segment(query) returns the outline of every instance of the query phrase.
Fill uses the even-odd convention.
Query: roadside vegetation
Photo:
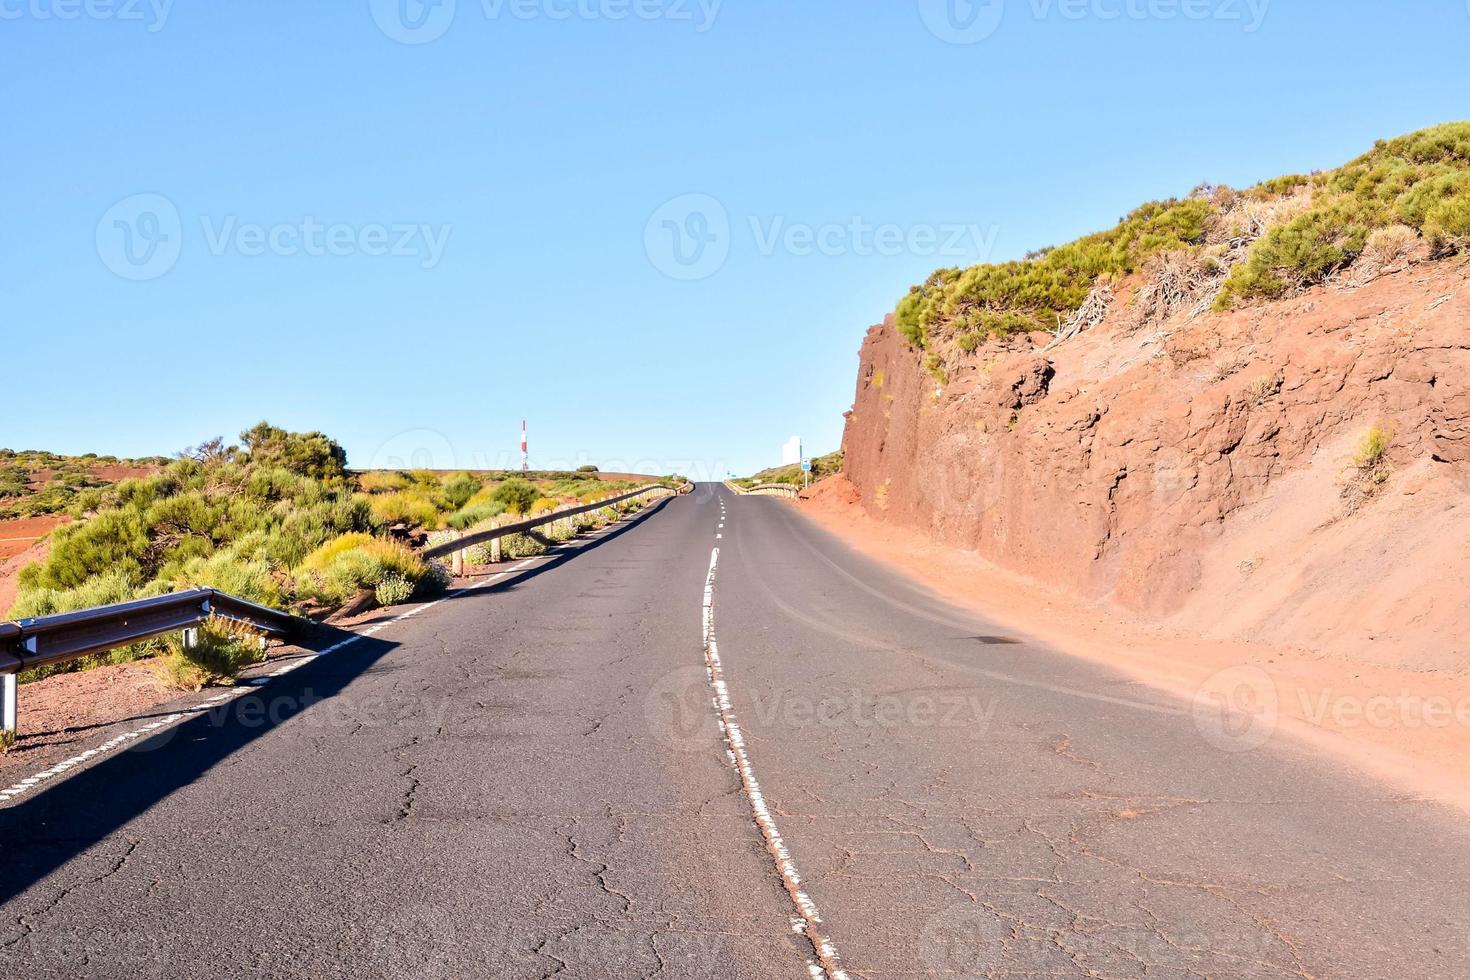
[[[1284,298],[1344,273],[1360,260],[1381,268],[1418,251],[1435,258],[1470,249],[1470,122],[1453,122],[1378,143],[1370,152],[1335,170],[1276,178],[1241,191],[1218,185],[1201,185],[1187,198],[1150,202],[1123,218],[1116,227],[1055,248],[1040,249],[1019,261],[938,270],[901,300],[895,311],[896,326],[914,347],[927,352],[926,367],[943,381],[946,361],[933,348],[970,354],[985,342],[1023,332],[1046,331],[1062,339],[1099,321],[1113,299],[1111,289],[1124,277],[1141,272],[1147,282],[1131,297],[1141,324],[1181,309],[1225,311],[1243,303]]]
[[[108,485],[79,487],[68,507],[73,520],[51,532],[48,556],[20,570],[16,600],[3,618],[14,620],[82,609],[198,587],[210,587],[270,607],[311,614],[329,611],[369,591],[381,604],[394,604],[441,591],[448,579],[442,566],[422,560],[416,551],[433,532],[464,530],[581,500],[599,499],[633,487],[631,483],[603,480],[594,469],[572,473],[520,473],[350,472],[344,450],[322,432],[292,433],[263,422],[242,434],[238,446],[218,438],[184,451],[176,459],[150,461],[152,472]],[[22,680],[165,652],[169,683],[175,686],[227,676],[226,660],[195,662],[233,643],[212,627],[193,651],[171,650],[162,639],[63,665],[26,672]]]
[[[243,669],[266,659],[261,635],[240,623],[212,617],[194,631],[192,644],[186,644],[181,637],[171,636],[163,640],[164,652],[149,663],[149,667],[164,687],[172,690],[197,691],[207,686],[233,683]]]
[[[801,486],[803,482],[803,473],[799,464],[793,464],[763,470],[751,476],[732,480],[734,484],[747,488],[768,483],[786,483]],[[811,482],[815,482],[841,472],[843,464],[843,453],[839,451],[812,459]]]
[[[1387,458],[1393,441],[1392,429],[1381,426],[1372,426],[1359,440],[1342,483],[1341,494],[1346,513],[1350,515],[1379,494],[1392,475],[1392,468]]]

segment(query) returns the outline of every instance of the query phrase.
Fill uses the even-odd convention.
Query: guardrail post
[[[501,538],[495,538],[490,543],[490,560],[492,564],[496,564],[500,563],[502,559],[501,548]]]
[[[182,647],[192,649],[198,645],[198,640],[199,632],[197,627],[192,627],[182,630]]]
[[[0,731],[8,730],[14,732],[18,730],[18,674],[14,672],[0,674]]]
[[[451,572],[457,578],[463,576],[465,561],[465,550],[461,549],[452,553],[451,562]]]

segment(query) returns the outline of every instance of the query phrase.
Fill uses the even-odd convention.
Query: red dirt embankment
[[[1126,289],[1099,327],[1048,351],[1039,339],[976,350],[940,385],[891,323],[872,328],[863,344],[856,400],[845,431],[846,473],[865,512],[882,522],[909,528],[1090,602],[1111,604],[1145,619],[1213,638],[1297,647],[1363,664],[1463,673],[1470,669],[1470,279],[1465,260],[1421,263],[1358,288],[1319,287],[1289,301],[1131,329]],[[1390,435],[1387,481],[1376,485],[1354,463],[1355,453],[1375,426]],[[1353,499],[1363,487],[1377,487],[1369,499]]]
[[[17,535],[21,539],[13,543],[16,547],[0,551],[0,618],[14,605],[18,589],[18,577],[21,569],[32,563],[44,560],[49,550],[49,540],[43,536],[65,521],[54,517],[43,517],[12,521],[0,521],[0,539]],[[0,541],[1,550],[7,542]]]
[[[65,519],[57,516],[43,516],[0,521],[0,561],[4,561],[19,555],[28,550],[39,540],[47,535],[56,527],[63,523]]]

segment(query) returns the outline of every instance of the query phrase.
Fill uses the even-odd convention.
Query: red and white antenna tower
[[[529,458],[526,420],[522,421],[522,429],[521,442],[522,468],[523,472],[529,472]]]

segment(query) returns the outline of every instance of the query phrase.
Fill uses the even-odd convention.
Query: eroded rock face
[[[863,344],[856,399],[845,430],[846,471],[870,513],[977,552],[1004,567],[1145,613],[1236,636],[1266,638],[1372,657],[1392,647],[1380,660],[1416,659],[1414,644],[1434,642],[1444,663],[1464,664],[1470,606],[1470,273],[1464,260],[1423,264],[1348,292],[1321,287],[1293,300],[1131,332],[1122,324],[1126,293],[1099,328],[1043,353],[1033,339],[980,349],[968,356],[946,350],[952,382],[938,385],[890,322],[870,329]],[[1352,610],[1364,590],[1401,590],[1421,619],[1396,630],[1331,616],[1331,599]],[[1374,426],[1391,433],[1387,482],[1349,514],[1344,491],[1360,476],[1352,455]],[[1414,569],[1424,558],[1410,545],[1427,526],[1460,550],[1457,591],[1436,584],[1444,570]],[[1378,565],[1377,585],[1362,578],[1363,563]],[[1424,591],[1437,596],[1426,614]]]

